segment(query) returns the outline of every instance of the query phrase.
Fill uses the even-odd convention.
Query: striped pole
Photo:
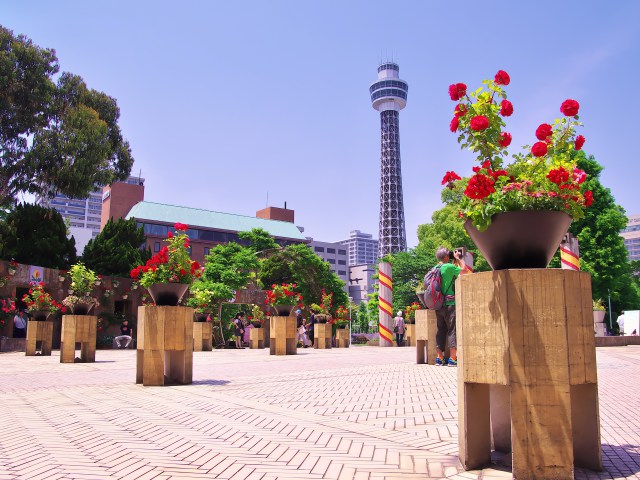
[[[580,270],[579,253],[579,243],[577,238],[571,234],[567,233],[565,236],[560,246],[561,264],[562,269]]]
[[[392,296],[392,267],[390,263],[382,262],[379,265],[379,338],[380,336],[379,346],[384,347],[389,347],[393,346],[393,319]]]

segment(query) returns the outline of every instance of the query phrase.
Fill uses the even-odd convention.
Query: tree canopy
[[[81,77],[64,71],[54,83],[54,76],[60,71],[55,50],[41,48],[23,35],[15,36],[12,31],[0,26],[0,207],[14,203],[18,194],[25,192],[52,196],[56,191],[73,198],[85,198],[94,187],[126,179],[130,172],[133,161],[128,143],[123,139],[118,123],[120,113],[116,100],[101,92],[88,88]]]
[[[67,239],[67,228],[62,217],[56,210],[30,204],[18,204],[7,216],[4,222],[0,222],[0,257],[7,260],[12,258],[21,263],[56,269],[67,269],[76,260],[75,241],[73,237]]]
[[[140,249],[145,242],[145,236],[143,228],[138,226],[134,218],[128,220],[120,219],[114,221],[110,219],[98,235],[89,241],[84,250],[82,260],[87,267],[103,275],[110,275],[128,277],[131,269],[146,262],[151,256],[150,249]]]

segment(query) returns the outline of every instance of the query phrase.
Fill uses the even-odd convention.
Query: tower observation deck
[[[373,109],[380,111],[381,125],[381,153],[380,198],[379,229],[379,258],[387,254],[406,250],[406,235],[404,215],[399,134],[399,113],[406,105],[408,89],[408,84],[399,78],[399,66],[395,63],[387,62],[378,66],[378,80],[369,87]]]

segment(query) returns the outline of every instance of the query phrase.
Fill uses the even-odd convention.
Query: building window
[[[160,242],[154,242],[154,252],[159,252],[160,250]]]
[[[335,248],[327,248],[327,253],[333,254],[337,253],[336,252]]]
[[[346,261],[344,260],[338,260],[338,265],[346,265]]]
[[[342,270],[339,270],[338,273],[340,275],[344,275],[342,276],[346,275],[346,271]]]
[[[327,260],[330,264],[334,265],[335,264],[335,260],[333,259],[329,259]]]
[[[343,250],[339,249],[338,252],[339,255],[346,255],[346,250]]]
[[[204,247],[204,253],[205,257],[207,255],[209,255],[210,251],[210,247]]]
[[[313,249],[317,252],[325,252],[324,247],[317,247],[317,246]]]

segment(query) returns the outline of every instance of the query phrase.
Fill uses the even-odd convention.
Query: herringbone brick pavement
[[[508,469],[496,465],[481,471],[463,472],[457,458],[456,369],[415,364],[414,348],[353,347],[349,349],[320,350],[302,349],[297,356],[271,357],[266,350],[224,350],[194,353],[194,385],[146,388],[135,384],[135,352],[119,350],[97,351],[95,364],[60,364],[55,351],[53,357],[26,357],[22,354],[0,354],[0,403],[3,413],[0,440],[0,479],[249,479],[425,479],[429,478],[480,479],[512,478]],[[598,349],[602,435],[606,472],[577,471],[576,478],[640,478],[640,347]]]

